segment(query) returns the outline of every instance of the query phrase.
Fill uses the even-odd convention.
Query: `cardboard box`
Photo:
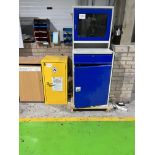
[[[44,102],[43,85],[42,81],[41,66],[41,59],[44,57],[39,57],[30,56],[26,57],[19,57],[19,65],[20,63],[19,70],[19,94],[20,102]]]
[[[19,68],[19,94],[20,102],[44,102],[43,88],[42,77],[41,70],[41,66],[22,65],[20,65]]]

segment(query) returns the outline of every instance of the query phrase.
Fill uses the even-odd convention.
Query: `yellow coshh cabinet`
[[[45,56],[41,61],[42,70],[42,74],[43,80],[44,90],[45,104],[67,104],[68,96],[68,87],[67,89],[68,81],[68,75],[67,70],[68,70],[67,66],[68,62],[68,57],[66,56]]]

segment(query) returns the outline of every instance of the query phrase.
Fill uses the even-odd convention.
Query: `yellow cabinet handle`
[[[54,86],[54,84],[49,82],[45,83],[50,86]]]

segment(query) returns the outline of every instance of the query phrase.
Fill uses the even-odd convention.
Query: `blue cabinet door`
[[[95,66],[75,66],[74,79],[74,100],[75,108],[80,108],[92,106],[102,105],[106,105],[108,100],[109,87],[111,71],[111,66],[102,65],[99,65]]]

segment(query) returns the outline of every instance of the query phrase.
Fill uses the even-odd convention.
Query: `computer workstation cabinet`
[[[73,32],[73,50],[72,54],[73,58],[73,95],[74,109],[89,108],[89,109],[93,108],[97,108],[101,109],[107,107],[109,102],[110,85],[111,81],[112,71],[113,66],[114,52],[109,49],[110,45],[110,40],[112,24],[113,14],[114,7],[94,7],[90,6],[84,7],[79,7],[73,7],[73,21],[74,25]]]

